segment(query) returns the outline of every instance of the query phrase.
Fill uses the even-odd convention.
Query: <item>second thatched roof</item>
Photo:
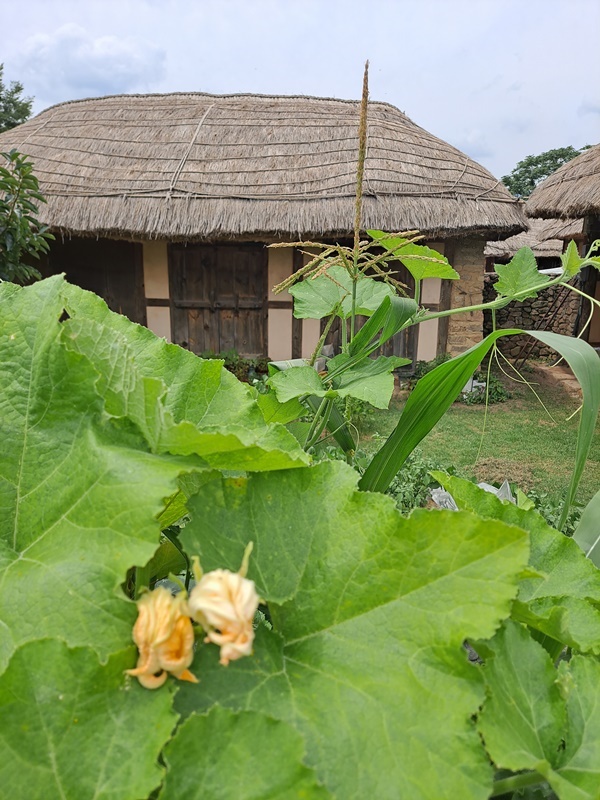
[[[525,212],[532,217],[549,217],[574,218],[600,214],[600,143],[590,148],[562,166],[539,185],[530,196],[525,205]]]
[[[484,250],[484,256],[505,259],[512,258],[521,247],[530,247],[537,258],[561,257],[564,247],[564,240],[581,238],[583,227],[583,220],[529,219],[527,230],[502,241],[488,241]]]
[[[72,233],[129,238],[166,238],[174,240],[247,236],[288,237],[348,234],[353,226],[359,102],[318,98],[247,95],[192,94],[124,95],[69,102],[52,107],[26,123],[0,135],[0,151],[16,148],[30,156],[48,203],[40,209],[43,223]],[[478,234],[500,238],[524,229],[522,211],[507,190],[489,172],[455,148],[420,128],[392,105],[374,102],[369,104],[368,145],[364,186],[363,227],[389,230],[418,229],[435,236]]]

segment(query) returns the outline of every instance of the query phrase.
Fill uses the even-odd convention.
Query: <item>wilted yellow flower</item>
[[[188,669],[193,659],[194,631],[188,614],[185,593],[174,596],[165,587],[159,587],[153,591],[145,593],[138,601],[138,617],[133,629],[133,639],[140,651],[136,668],[127,670],[127,674],[136,676],[144,688],[152,689],[160,687],[166,680],[168,673],[181,680],[197,682],[196,678]]]
[[[251,654],[254,636],[253,619],[259,603],[259,597],[256,591],[254,582],[245,578],[247,562],[251,547],[246,552],[240,571],[236,574],[222,568],[202,575],[190,594],[188,605],[190,614],[204,629],[207,634],[205,641],[215,643],[221,647],[220,663],[227,666],[229,662]]]

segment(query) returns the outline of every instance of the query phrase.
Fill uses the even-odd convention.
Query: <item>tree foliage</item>
[[[536,156],[530,155],[518,163],[514,170],[508,175],[502,176],[502,181],[515,197],[528,198],[538,184],[564,164],[589,148],[589,144],[579,150],[570,145],[566,147],[549,150]]]
[[[17,81],[11,81],[7,87],[3,80],[3,75],[4,65],[0,63],[0,133],[10,129],[26,121],[31,115],[31,111],[34,98],[21,96],[24,90],[23,85]]]
[[[46,201],[39,189],[39,185],[31,164],[24,155],[13,149],[10,153],[0,153],[0,159],[5,159],[5,165],[0,165],[0,280],[5,280],[22,283],[39,278],[41,274],[34,267],[24,262],[24,259],[39,258],[40,253],[48,252],[49,241],[55,238],[48,230],[47,226],[42,226],[37,219],[38,209],[37,203]]]

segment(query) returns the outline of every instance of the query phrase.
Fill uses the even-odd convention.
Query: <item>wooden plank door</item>
[[[244,244],[186,245],[173,244],[169,249],[169,272],[171,307],[172,341],[198,354],[205,352],[222,353],[231,349],[248,358],[267,354],[267,250],[262,244]]]

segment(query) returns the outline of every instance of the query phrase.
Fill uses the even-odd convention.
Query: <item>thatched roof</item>
[[[600,215],[600,143],[585,151],[575,158],[565,164],[541,183],[531,195],[525,205],[525,210],[528,215],[534,217],[546,217],[575,218],[590,215]]]
[[[510,259],[521,247],[530,247],[538,258],[560,257],[563,251],[564,240],[577,238],[581,235],[583,227],[583,220],[529,219],[528,224],[528,230],[501,241],[488,241],[483,253],[487,257]]]
[[[312,234],[347,234],[353,224],[359,102],[320,98],[190,93],[158,95],[121,95],[63,103],[50,108],[24,124],[0,135],[0,151],[15,147],[30,156],[48,202],[39,215],[46,224],[74,233],[123,237],[190,239],[256,234],[285,237]],[[426,132],[390,104],[369,103],[368,148],[364,186],[363,225],[393,231],[412,228],[438,235],[508,235],[524,228],[522,212],[504,186],[482,167],[455,148]]]

